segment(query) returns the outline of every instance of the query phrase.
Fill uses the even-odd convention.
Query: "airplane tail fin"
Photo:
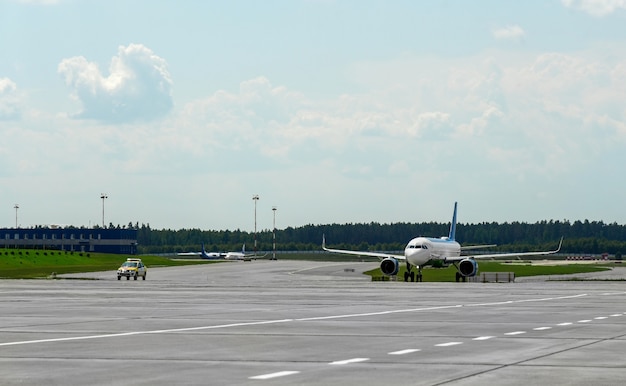
[[[242,246],[242,253],[246,254],[245,253],[245,242]]]
[[[453,217],[452,220],[449,234],[448,239],[452,241],[456,240],[455,239],[456,228],[457,216],[457,202],[455,202],[454,207]]]

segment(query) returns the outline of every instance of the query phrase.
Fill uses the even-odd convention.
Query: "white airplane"
[[[257,259],[264,258],[267,254],[261,256],[254,253],[250,254],[246,254],[245,249],[245,243],[243,244],[241,252],[228,252],[224,253],[216,252],[206,252],[205,247],[203,242],[201,252],[196,252],[178,253],[178,256],[199,256],[203,259],[217,259],[232,260],[251,261]]]
[[[257,259],[265,258],[268,254],[268,253],[263,254],[265,255],[257,255],[256,252],[251,254],[247,254],[245,251],[245,244],[244,242],[241,252],[228,252],[224,255],[224,259],[229,260],[236,260],[249,261]]]
[[[333,249],[326,248],[324,236],[322,246],[325,251],[345,254],[377,257],[381,259],[380,268],[383,274],[390,276],[398,273],[400,261],[405,261],[407,269],[404,275],[404,281],[422,281],[422,266],[431,265],[437,261],[446,266],[453,264],[457,268],[456,279],[465,281],[467,277],[474,277],[478,272],[478,265],[475,259],[501,257],[547,255],[556,253],[560,250],[562,243],[562,237],[557,249],[552,251],[469,255],[461,255],[461,251],[495,246],[493,245],[482,245],[462,247],[455,239],[457,211],[457,203],[455,202],[453,215],[449,235],[440,238],[420,237],[414,238],[407,243],[403,255],[398,255],[381,252],[368,252]],[[413,272],[412,267],[417,267],[418,273]]]
[[[203,242],[202,244],[202,251],[200,252],[188,252],[178,253],[177,256],[199,256],[204,259],[219,259],[224,257],[225,255],[224,253],[214,252],[206,252],[205,247]]]

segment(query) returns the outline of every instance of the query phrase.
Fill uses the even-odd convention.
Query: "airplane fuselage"
[[[229,252],[223,257],[227,260],[243,260],[245,259],[245,255],[241,254],[243,253]]]
[[[446,257],[455,257],[460,256],[461,250],[460,244],[454,240],[450,240],[447,238],[438,238],[418,237],[409,241],[409,242],[405,248],[404,253],[407,261],[412,265],[420,267],[426,264],[431,260],[442,259],[442,260]]]

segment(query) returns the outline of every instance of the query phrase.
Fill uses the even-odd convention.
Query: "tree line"
[[[615,223],[607,224],[601,221],[591,221],[546,220],[534,223],[515,222],[466,224],[462,223],[457,224],[456,239],[463,245],[498,244],[494,251],[523,251],[555,249],[561,237],[565,238],[561,252],[573,254],[620,254],[626,250],[626,226]],[[281,251],[320,251],[323,234],[329,246],[345,249],[395,251],[403,250],[407,241],[416,236],[439,237],[448,235],[450,223],[423,222],[419,223],[401,223],[383,224],[372,222],[371,223],[312,225],[276,229],[276,250]],[[262,230],[256,233],[238,230],[160,229],[151,229],[149,224],[129,224],[128,228],[137,228],[138,249],[139,253],[170,253],[199,251],[203,243],[208,252],[218,252],[240,250],[245,242],[247,252],[253,250],[255,237],[258,251],[271,251],[273,236],[271,229]]]

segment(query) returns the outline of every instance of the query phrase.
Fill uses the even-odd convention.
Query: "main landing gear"
[[[467,279],[466,276],[465,276],[458,272],[456,272],[456,282],[466,282]]]
[[[412,270],[412,266],[407,260],[406,265],[406,270],[404,274],[404,281],[407,282],[413,282],[417,281],[418,282],[422,282],[423,280],[422,270],[420,266],[416,266],[418,270],[417,273]]]

